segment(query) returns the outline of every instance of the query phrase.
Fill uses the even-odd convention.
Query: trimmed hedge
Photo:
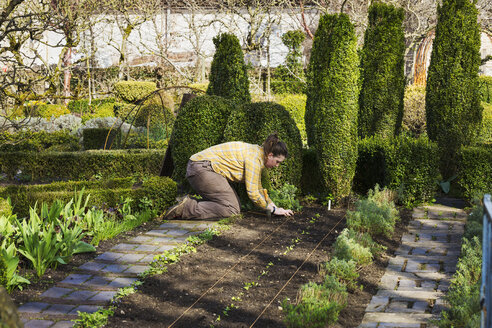
[[[458,156],[459,158],[458,183],[463,190],[463,193],[466,198],[471,199],[478,194],[491,193],[492,189],[492,146],[488,145],[483,146],[467,147],[463,147],[460,151]]]
[[[403,9],[375,1],[369,8],[369,23],[364,36],[364,44],[361,56],[361,74],[362,86],[359,101],[359,136],[364,137],[375,135],[380,135],[384,137],[392,137],[398,134],[402,124],[405,85],[404,66],[405,43],[403,25],[404,13]]]
[[[209,80],[210,82],[206,91],[207,95],[214,95],[237,101],[242,103],[251,101],[249,89],[249,83],[247,69],[244,60],[244,55],[238,39],[234,34],[224,33],[212,38],[216,49],[211,66]]]
[[[492,76],[487,76],[481,75],[480,77],[479,75],[480,90],[481,100],[489,104],[492,104]]]
[[[262,145],[265,140],[271,133],[276,132],[281,140],[285,142],[289,152],[289,156],[279,167],[268,170],[271,181],[271,187],[278,189],[287,183],[300,188],[302,165],[302,143],[299,131],[295,122],[285,108],[278,104],[269,102],[247,104],[232,112],[226,125],[223,142],[236,141],[243,141],[249,143]]]
[[[479,141],[485,143],[492,143],[492,104],[487,103],[482,101],[482,105],[484,109],[483,111],[482,124],[481,130],[479,138]]]
[[[423,137],[416,139],[403,136],[392,139],[385,140],[380,137],[373,137],[362,139],[359,143],[359,153],[356,172],[354,179],[354,190],[359,193],[364,194],[377,183],[382,187],[398,190],[400,203],[407,205],[414,205],[431,199],[435,193],[439,177],[438,164],[438,150],[436,144]]]
[[[290,114],[292,118],[293,118],[300,133],[303,144],[307,144],[307,140],[305,122],[304,120],[306,103],[306,95],[302,94],[280,94],[275,96],[275,102],[283,106]]]
[[[114,149],[118,148],[121,142],[121,129],[112,129],[110,132],[110,128],[88,128],[83,130],[83,146],[84,150],[103,149],[110,149],[110,147]]]
[[[191,99],[179,112],[175,122],[170,143],[174,167],[172,178],[179,183],[185,181],[186,166],[190,156],[211,146],[221,143],[223,139],[224,131],[229,116],[236,104],[222,97],[205,95]]]
[[[104,98],[102,99],[92,99],[89,106],[89,99],[79,99],[70,101],[67,106],[71,113],[76,113],[84,114],[91,113],[97,113],[100,107],[104,107],[110,104],[115,104],[115,98]]]
[[[317,157],[316,151],[312,149],[307,149],[303,148],[302,151],[302,166],[301,189],[302,193],[306,195],[309,194],[316,195],[320,195],[323,190],[323,184],[321,174]]]
[[[155,82],[135,81],[119,81],[114,84],[114,91],[117,97],[122,100],[127,102],[134,103],[149,95],[149,94],[158,89]]]
[[[40,185],[32,185],[12,186],[0,188],[0,196],[5,198],[10,197],[14,210],[13,212],[22,217],[29,215],[29,207],[33,207],[37,201],[38,205],[44,202],[50,204],[57,200],[67,202],[74,197],[74,190],[78,192],[84,188],[84,199],[90,194],[88,206],[103,206],[114,207],[120,202],[120,198],[130,197],[137,201],[142,198],[145,197],[153,201],[153,207],[158,213],[162,213],[165,209],[174,203],[177,191],[176,183],[167,177],[151,177],[142,183],[141,188],[132,188],[133,184],[133,178],[126,178],[98,181],[80,181],[58,182],[50,184]]]
[[[51,117],[55,117],[55,118],[66,114],[70,114],[70,112],[68,108],[64,105],[54,104],[41,104],[33,114],[32,112],[30,116],[38,116],[43,118],[50,119]]]
[[[482,111],[480,100],[479,81],[478,74],[481,61],[480,54],[480,27],[477,19],[478,11],[474,2],[459,0],[445,0],[437,8],[437,24],[428,73],[426,92],[426,106],[427,130],[430,139],[437,142],[440,152],[440,170],[444,181],[456,174],[458,167],[458,152],[462,145],[473,145],[480,130]]]
[[[359,61],[357,53],[357,41],[353,25],[346,13],[336,15],[325,15],[321,17],[315,36],[309,65],[306,109],[305,118],[308,144],[317,151],[318,160],[325,189],[337,199],[342,198],[350,194],[357,158],[357,126],[359,85]]]
[[[70,179],[74,180],[90,179],[96,176],[109,177],[122,177],[138,175],[140,176],[149,175],[158,175],[164,158],[165,150],[91,150],[83,152],[20,152],[0,153],[0,162],[1,172],[5,173],[10,180],[14,179],[18,171],[21,170],[23,174],[30,176],[31,180],[40,181],[46,181]]]
[[[0,133],[0,152],[31,151],[39,152],[44,151],[77,151],[81,148],[78,142],[78,138],[70,133],[68,130],[61,130],[49,133],[45,131],[34,132],[29,130],[24,130],[13,133],[5,132]]]

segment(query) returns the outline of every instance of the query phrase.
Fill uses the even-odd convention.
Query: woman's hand
[[[278,206],[273,214],[278,215],[288,216],[292,216],[293,215],[293,211],[289,209],[278,208]]]

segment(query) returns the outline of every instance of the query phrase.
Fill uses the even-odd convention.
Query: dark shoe
[[[179,203],[171,207],[170,207],[163,217],[166,220],[178,218],[182,216],[184,206],[190,198],[188,197],[190,196],[186,196],[178,202]]]

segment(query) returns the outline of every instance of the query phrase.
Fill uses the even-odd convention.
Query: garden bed
[[[270,220],[263,216],[248,213],[228,230],[199,248],[197,253],[184,257],[177,264],[169,266],[168,273],[147,278],[136,294],[121,299],[107,327],[167,327],[182,314],[220,278],[225,277],[176,322],[173,327],[248,327],[256,320],[255,327],[284,327],[281,301],[288,298],[293,302],[301,285],[310,281],[321,282],[322,276],[318,274],[318,265],[329,260],[333,244],[338,234],[345,227],[344,210],[333,210],[328,212],[322,207],[305,207],[303,211],[290,219],[275,217]],[[348,305],[340,314],[336,327],[355,327],[359,325],[372,295],[376,293],[379,280],[383,274],[387,263],[387,254],[394,253],[410,218],[409,211],[403,209],[400,213],[402,220],[397,224],[393,238],[375,240],[388,248],[384,256],[361,270],[358,282],[365,288],[349,293]],[[286,283],[316,246],[330,231],[332,231],[287,285]],[[263,240],[262,244],[245,256]],[[266,307],[265,313],[259,316]]]

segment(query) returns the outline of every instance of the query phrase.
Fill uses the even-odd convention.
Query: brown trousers
[[[240,202],[236,192],[231,186],[226,178],[219,174],[213,171],[210,161],[196,161],[196,162],[189,160],[187,167],[186,177],[192,187],[202,198],[202,200],[191,199],[185,203],[183,210],[182,219],[194,218],[207,219],[211,218],[228,217],[232,215],[240,213]]]

